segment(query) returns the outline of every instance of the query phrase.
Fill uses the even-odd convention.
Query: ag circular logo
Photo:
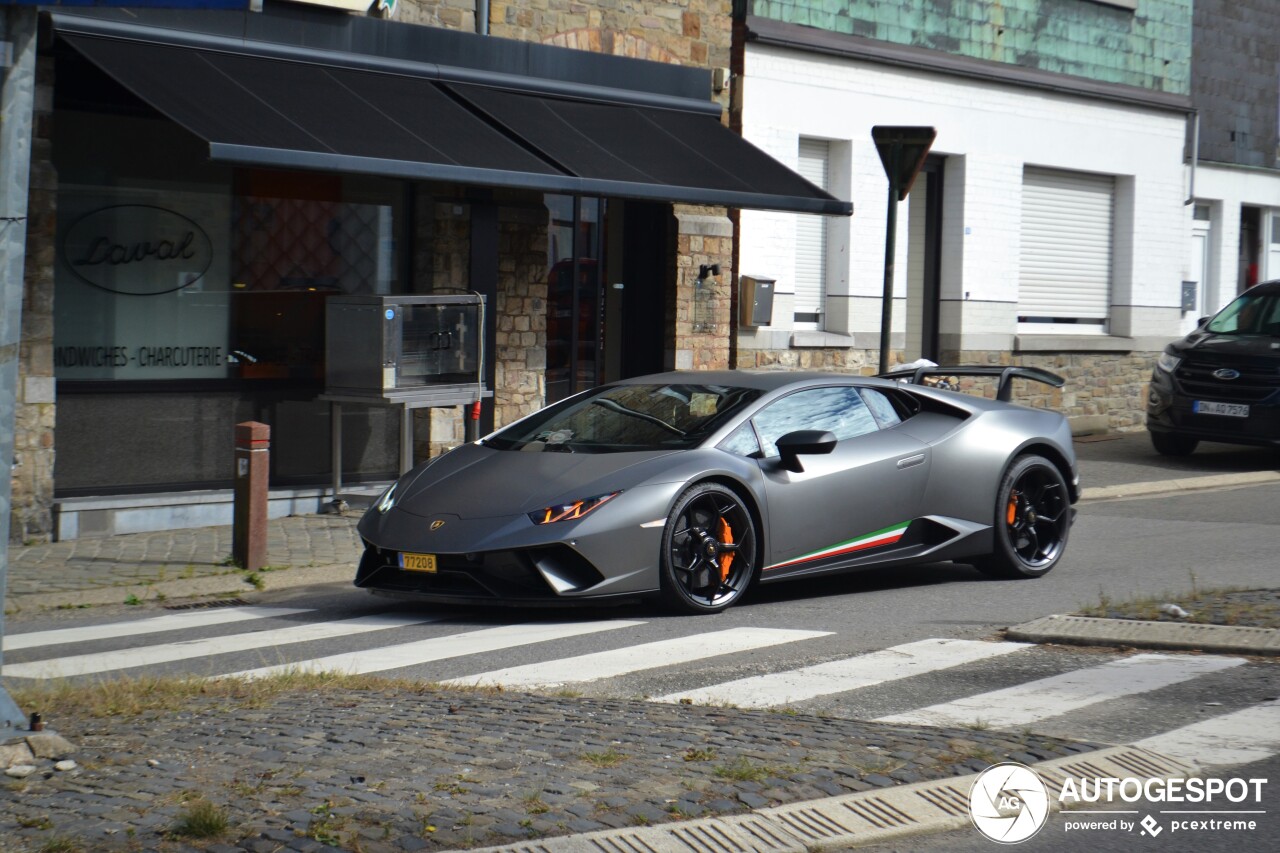
[[[1022,764],[1008,762],[991,766],[979,775],[970,791],[969,806],[972,821],[977,829],[990,840],[1005,844],[1020,843],[1034,836],[1046,823],[1049,812],[1049,795],[1046,787],[1036,772]]]

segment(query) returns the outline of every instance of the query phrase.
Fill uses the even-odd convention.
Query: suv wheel
[[[1158,432],[1149,432],[1150,438],[1153,446],[1159,454],[1167,456],[1187,456],[1194,452],[1198,445],[1198,439],[1188,437],[1172,433]]]

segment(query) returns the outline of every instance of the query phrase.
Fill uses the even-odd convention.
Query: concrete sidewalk
[[[352,580],[361,550],[355,527],[360,511],[350,510],[344,515],[291,516],[269,522],[268,568],[250,575],[231,566],[232,538],[230,526],[133,534],[10,548],[6,612],[35,609],[220,594]],[[1079,438],[1076,443],[1084,500],[1280,481],[1275,456],[1265,450],[1224,445],[1204,445],[1192,456],[1174,459],[1156,455],[1144,432]]]

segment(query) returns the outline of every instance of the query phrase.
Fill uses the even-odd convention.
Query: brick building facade
[[[733,240],[729,207],[696,203],[699,192],[682,189],[664,204],[659,190],[641,190],[640,201],[599,199],[589,222],[575,214],[560,224],[538,192],[438,180],[394,184],[375,178],[319,174],[319,190],[283,173],[203,163],[199,141],[165,120],[167,113],[107,78],[121,73],[83,57],[60,37],[41,54],[33,167],[11,539],[22,541],[219,522],[229,504],[218,496],[232,469],[229,423],[249,417],[274,423],[273,484],[289,494],[279,511],[313,511],[325,499],[324,404],[309,390],[286,379],[298,366],[270,374],[253,351],[226,368],[237,375],[276,376],[274,390],[245,391],[205,369],[200,380],[185,380],[176,360],[151,376],[137,373],[131,348],[108,338],[129,324],[158,339],[157,352],[179,352],[161,333],[165,321],[104,317],[102,340],[85,338],[92,318],[59,319],[58,292],[74,290],[55,248],[84,213],[78,208],[59,213],[59,197],[146,209],[157,198],[181,198],[203,210],[229,210],[234,225],[212,231],[214,245],[258,246],[241,224],[249,213],[276,229],[283,211],[346,211],[330,221],[329,245],[354,217],[397,234],[394,292],[432,294],[475,290],[478,274],[488,279],[492,400],[484,406],[484,426],[502,426],[551,401],[549,352],[565,349],[548,331],[556,306],[554,253],[591,230],[599,260],[571,259],[572,270],[589,270],[601,291],[594,327],[574,334],[598,345],[584,368],[574,354],[568,381],[594,383],[653,369],[728,367]],[[703,100],[702,116],[728,105],[728,91],[713,87],[711,70],[729,65],[732,24],[727,1],[697,0],[678,6],[657,2],[595,4],[589,9],[565,2],[491,3],[487,21],[477,22],[474,2],[400,2],[392,21],[368,23],[386,29],[388,42],[406,42],[405,25],[467,35],[455,42],[432,42],[455,58],[480,49],[474,40],[510,40],[569,51],[643,60],[632,75],[640,104]],[[343,432],[368,446],[343,449],[343,465],[376,480],[393,464],[396,419],[372,409]],[[462,408],[419,409],[413,423],[414,456],[419,460],[464,440]],[[262,17],[306,23],[314,17],[303,4],[269,3]],[[173,296],[171,313],[240,297],[208,295],[202,283],[185,303]],[[512,50],[494,53],[494,67],[554,61]],[[106,11],[97,14],[109,38],[139,38],[136,34]],[[280,260],[272,275],[324,289],[328,278],[288,271]],[[656,73],[660,65],[700,69],[701,89],[690,93],[689,78]],[[601,66],[605,76],[584,83],[631,88],[620,66]],[[305,201],[281,208],[273,197],[334,192],[336,201]],[[111,151],[96,170],[93,152],[79,150],[90,137]],[[646,310],[635,316],[618,314],[623,289]],[[333,38],[333,13],[322,14],[319,41]],[[108,91],[116,104],[93,105],[98,91]],[[120,301],[122,314],[136,313],[137,299]],[[622,255],[633,258],[629,268],[607,266]],[[69,12],[52,29],[78,26]],[[173,158],[157,156],[167,145],[179,151]],[[245,281],[224,287],[256,289],[255,281]],[[328,252],[322,236],[311,252]],[[158,129],[146,138],[132,126]],[[184,20],[199,32],[203,18]],[[623,282],[624,268],[638,278]]]

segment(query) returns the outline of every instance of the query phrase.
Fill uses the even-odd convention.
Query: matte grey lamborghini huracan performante
[[[627,600],[656,594],[680,612],[716,612],[738,601],[752,584],[879,566],[958,560],[998,577],[1041,577],[1063,557],[1079,491],[1069,427],[1061,414],[1004,403],[1013,375],[1061,385],[1059,377],[1029,368],[1007,368],[1001,374],[999,399],[993,400],[923,386],[924,370],[904,380],[796,372],[679,372],[637,378],[586,391],[416,467],[386,491],[358,524],[366,548],[354,583],[375,592],[451,602],[541,604]],[[929,373],[1000,373],[983,368],[947,368]]]

